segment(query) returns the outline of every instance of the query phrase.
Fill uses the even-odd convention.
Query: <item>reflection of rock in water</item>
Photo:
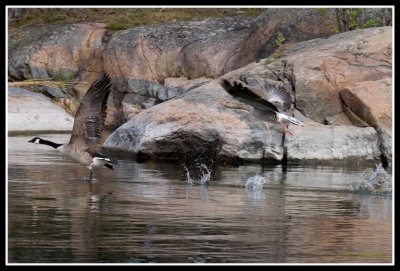
[[[210,181],[211,175],[211,171],[210,167],[208,167],[203,163],[199,162],[195,162],[191,167],[184,166],[186,173],[187,179],[187,183],[192,184],[204,184],[209,181]],[[191,177],[194,176],[196,177]]]
[[[391,194],[392,190],[392,176],[383,168],[382,163],[376,166],[374,171],[367,172],[363,174],[363,179],[360,184],[355,185],[351,185],[351,192],[367,193],[374,194]]]

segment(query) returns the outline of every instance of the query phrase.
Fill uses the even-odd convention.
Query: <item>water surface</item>
[[[351,185],[359,184],[363,178],[365,169],[336,167],[294,167],[247,165],[238,167],[216,166],[204,170],[199,162],[198,168],[178,163],[139,163],[127,158],[119,158],[114,172],[104,168],[94,173],[98,183],[90,185],[82,180],[90,173],[87,168],[47,146],[28,143],[30,136],[8,137],[8,263],[392,263],[392,194],[379,195],[351,192]],[[50,134],[41,136],[61,143],[69,141],[69,135]]]

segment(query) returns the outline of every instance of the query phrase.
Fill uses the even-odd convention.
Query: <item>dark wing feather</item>
[[[222,85],[227,92],[236,99],[244,103],[251,105],[255,108],[259,110],[278,111],[277,107],[266,99],[262,99],[257,93],[256,89],[247,85],[239,80],[235,80],[231,81],[226,79],[222,79]]]
[[[260,110],[256,108],[250,112],[258,119],[263,121],[272,122],[277,121],[277,117],[275,112],[274,111],[264,110]]]
[[[74,126],[69,144],[72,144],[84,146],[95,146],[100,143],[102,130],[106,116],[107,102],[109,96],[111,84],[111,78],[105,74],[102,78],[94,82],[83,97],[75,116]]]
[[[103,158],[109,158],[104,155],[105,154],[100,153],[100,149],[95,147],[91,147],[93,148],[88,148],[84,150],[88,153],[89,153],[92,158],[96,157]]]

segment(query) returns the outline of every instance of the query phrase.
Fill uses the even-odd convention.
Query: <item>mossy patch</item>
[[[115,30],[121,30],[143,25],[164,23],[175,21],[200,20],[208,18],[246,16],[257,16],[268,10],[264,8],[84,8],[31,8],[23,18],[9,23],[9,28],[15,28],[27,25],[39,24],[70,23],[81,23],[88,22],[105,23],[108,29]]]

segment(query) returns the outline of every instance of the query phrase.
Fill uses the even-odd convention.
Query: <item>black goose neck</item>
[[[39,138],[39,143],[42,144],[48,145],[56,149],[64,144],[60,144],[47,140],[46,140]]]

